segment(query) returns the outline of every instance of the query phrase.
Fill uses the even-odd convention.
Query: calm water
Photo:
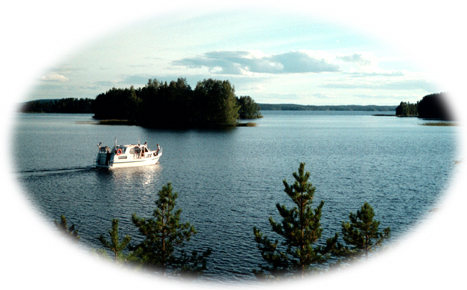
[[[297,171],[300,162],[306,162],[306,170],[311,172],[311,181],[316,188],[315,199],[324,201],[322,224],[324,228],[323,241],[340,229],[341,222],[348,219],[349,212],[358,210],[365,201],[371,204],[382,227],[391,227],[393,240],[398,240],[435,208],[447,186],[455,166],[457,133],[455,127],[420,126],[424,121],[414,118],[376,117],[370,112],[287,112],[263,111],[264,118],[255,121],[259,127],[224,130],[194,130],[180,131],[147,129],[134,126],[100,126],[93,124],[91,115],[41,114],[19,114],[16,130],[16,141],[22,144],[23,150],[17,152],[14,169],[25,192],[50,224],[64,214],[71,223],[79,225],[80,243],[87,249],[101,247],[97,237],[110,229],[112,218],[120,218],[121,235],[130,234],[135,242],[141,239],[131,222],[131,213],[148,217],[153,213],[156,194],[166,182],[172,182],[175,190],[179,192],[178,205],[183,209],[182,220],[193,224],[199,233],[187,244],[187,249],[204,249],[212,247],[205,279],[223,282],[255,280],[251,272],[262,260],[254,242],[252,229],[255,225],[270,237],[269,215],[279,220],[275,203],[290,204],[283,190],[283,178],[293,184],[292,172]],[[148,142],[150,149],[158,143],[165,149],[160,163],[151,167],[120,169],[114,171],[96,170],[93,166],[99,140],[111,146],[116,136],[120,143]]]

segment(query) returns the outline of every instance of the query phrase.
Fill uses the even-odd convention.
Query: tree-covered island
[[[135,89],[133,85],[129,88],[113,88],[104,93],[99,94],[95,99],[80,99],[70,98],[37,100],[24,103],[20,106],[20,111],[26,113],[94,113],[93,117],[103,124],[121,124],[138,125],[153,128],[178,128],[182,129],[204,127],[232,127],[242,125],[250,125],[255,123],[240,123],[239,120],[262,118],[261,110],[322,111],[395,111],[395,116],[404,117],[414,117],[447,120],[453,120],[445,102],[445,93],[440,93],[427,95],[415,103],[401,102],[398,106],[356,105],[330,105],[326,106],[287,104],[258,104],[249,96],[236,97],[234,86],[227,80],[206,79],[198,82],[193,90],[184,78],[179,78],[175,81],[161,82],[155,79],[149,79],[145,86]]]
[[[235,94],[235,89],[228,80],[224,81],[209,79],[198,82],[193,90],[184,78],[180,78],[176,81],[164,82],[150,79],[145,87],[136,89],[132,87],[124,89],[118,89],[114,88],[97,96],[94,103],[94,119],[116,119],[125,120],[138,125],[154,128],[178,128],[235,126],[239,117],[239,107]]]
[[[424,96],[421,100],[416,103],[402,102],[400,104],[396,109],[396,116],[403,117],[408,117],[412,116],[422,118],[449,120],[453,119],[449,112],[448,107],[445,100],[445,93],[437,93]]]
[[[249,96],[236,97],[234,86],[227,80],[206,79],[197,83],[193,90],[184,77],[167,83],[154,79],[150,79],[144,87],[136,89],[132,86],[128,88],[113,88],[104,93],[99,94],[94,100],[88,99],[82,99],[40,100],[28,102],[22,105],[21,112],[68,113],[94,113],[93,118],[100,120],[113,120],[117,123],[137,125],[154,128],[185,128],[208,127],[232,127],[240,124],[238,120],[261,118],[260,106]]]

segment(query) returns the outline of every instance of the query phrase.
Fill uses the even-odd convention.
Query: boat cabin
[[[119,167],[128,166],[131,164],[131,166],[136,166],[136,162],[138,162],[138,166],[144,163],[139,164],[139,161],[143,161],[151,163],[157,163],[162,151],[159,146],[157,150],[153,151],[149,150],[146,143],[143,145],[138,144],[122,145],[116,145],[111,149],[106,146],[100,146],[101,143],[99,143],[99,149],[96,161],[96,165],[99,167],[114,167],[114,165],[118,165]]]

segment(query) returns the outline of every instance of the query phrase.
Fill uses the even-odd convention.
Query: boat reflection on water
[[[125,200],[129,201],[135,198],[140,199],[144,196],[152,197],[147,201],[151,204],[154,200],[152,198],[156,194],[162,183],[162,176],[163,166],[159,163],[152,166],[132,167],[115,170],[110,170],[103,168],[96,168],[97,188],[97,192],[120,196]],[[138,190],[128,190],[131,188],[135,188]]]

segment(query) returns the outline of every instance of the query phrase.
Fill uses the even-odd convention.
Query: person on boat
[[[109,166],[112,153],[111,154],[111,149],[109,147],[105,146],[106,155],[106,159],[105,164],[107,166]]]
[[[134,149],[134,154],[136,155],[135,158],[140,158],[141,156],[141,151],[139,147],[137,146],[135,146]]]
[[[160,147],[158,143],[157,145],[156,156],[157,156],[160,150]]]
[[[145,142],[141,149],[141,157],[145,157],[145,152],[148,152],[147,146],[147,142]]]

